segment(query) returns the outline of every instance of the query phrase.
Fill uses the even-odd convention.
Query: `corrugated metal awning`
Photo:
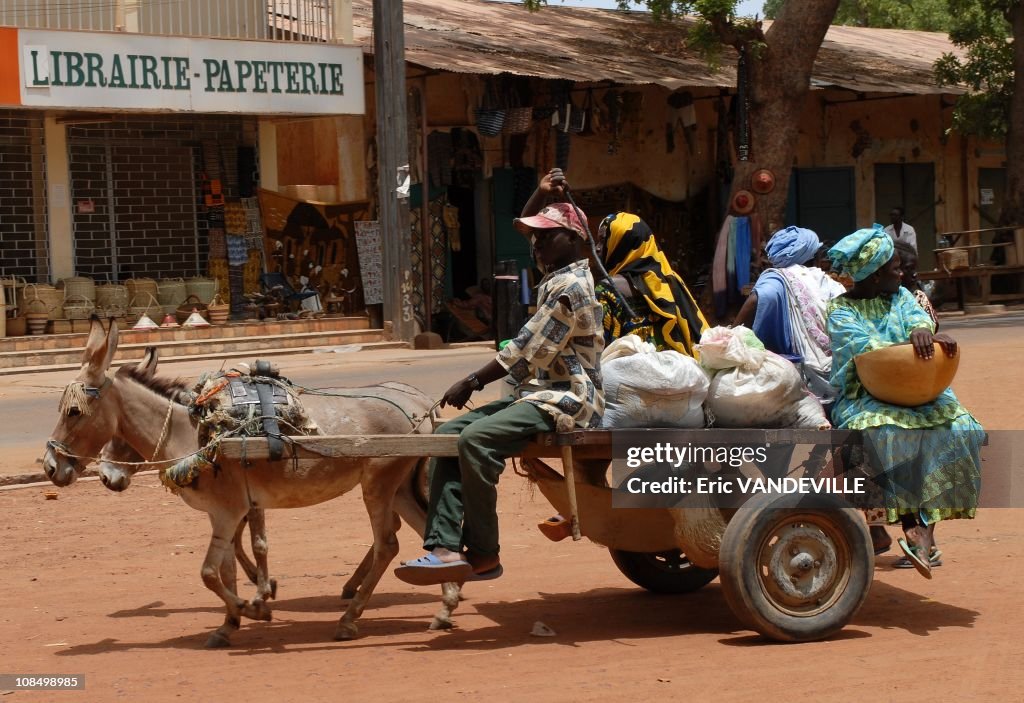
[[[671,90],[682,88],[727,88],[735,86],[735,53],[727,48],[718,69],[714,71],[700,54],[685,46],[685,33],[693,20],[679,19],[668,22],[653,22],[649,13],[550,6],[532,14],[519,3],[486,2],[482,0],[404,0],[406,57],[409,62],[432,69],[473,74],[509,74],[578,82],[612,82],[625,85],[655,84]],[[931,64],[944,53],[956,50],[945,34],[832,26],[819,53],[811,83],[817,87],[837,87],[859,92],[919,94],[959,93],[964,91],[936,85]],[[354,39],[372,53],[372,0],[353,0]]]

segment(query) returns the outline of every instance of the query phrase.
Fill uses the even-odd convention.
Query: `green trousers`
[[[449,457],[435,459],[430,466],[430,498],[423,546],[429,551],[441,547],[458,552],[464,547],[480,555],[493,555],[499,551],[496,486],[505,467],[505,460],[521,451],[533,435],[554,430],[554,417],[528,401],[515,404],[510,396],[481,407],[443,424],[434,431],[438,434],[458,434],[459,458]]]

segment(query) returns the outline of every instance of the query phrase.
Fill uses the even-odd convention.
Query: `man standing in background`
[[[904,242],[910,245],[916,253],[918,249],[917,244],[916,233],[913,227],[903,221],[904,212],[902,207],[896,206],[890,212],[891,225],[885,227],[885,232],[893,239],[894,243],[899,242]]]

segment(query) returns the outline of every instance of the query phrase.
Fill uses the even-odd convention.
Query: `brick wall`
[[[201,199],[201,174],[210,167],[209,153],[214,145],[225,155],[220,159],[224,184],[233,185],[237,180],[234,152],[239,145],[255,145],[256,123],[255,118],[210,116],[120,116],[113,123],[75,126],[68,130],[72,201],[93,200],[94,213],[78,213],[74,207],[75,257],[77,274],[106,279],[112,275],[111,207],[113,211],[118,280],[130,277],[188,277],[206,271],[207,245],[205,214]]]
[[[46,219],[44,162],[42,117],[39,113],[0,110],[0,276],[21,276],[31,282],[45,282],[48,277],[48,259],[46,245]]]

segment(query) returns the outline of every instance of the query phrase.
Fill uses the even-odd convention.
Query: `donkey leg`
[[[334,640],[351,640],[359,636],[356,621],[361,615],[376,586],[387,567],[398,553],[399,548],[396,533],[400,523],[398,515],[392,511],[391,500],[394,491],[375,485],[363,484],[364,502],[369,515],[374,537],[371,564],[357,592],[340,620],[334,636]]]
[[[269,549],[266,530],[266,521],[264,509],[254,508],[249,511],[248,519],[252,549],[256,562],[257,601],[264,601],[268,599],[276,599],[277,580],[269,577],[268,556]]]
[[[239,524],[232,541],[234,550],[235,557],[245,573],[249,581],[254,584],[258,584],[258,575],[256,566],[244,550],[242,546],[242,538],[245,527],[247,523],[247,518],[243,518]]]
[[[442,583],[442,607],[434,616],[429,626],[429,630],[445,630],[454,628],[453,615],[463,597],[460,584],[453,582]]]
[[[222,570],[225,560],[231,560],[230,572],[234,570],[234,557],[230,539],[242,516],[230,513],[223,513],[218,515],[210,515],[213,531],[208,549],[201,570],[201,576],[205,586],[219,596],[225,604],[226,614],[224,623],[208,637],[206,644],[207,648],[225,647],[230,645],[230,637],[240,626],[240,621],[243,614],[249,617],[258,616],[254,619],[269,619],[269,608],[265,614],[254,610],[252,606],[227,587],[222,579]]]
[[[370,568],[373,558],[373,546],[371,546],[356,569],[345,583],[342,590],[341,597],[344,600],[349,600],[356,596],[359,586],[363,581]]]
[[[359,586],[365,578],[371,565],[373,557],[373,546],[371,545],[363,559],[357,568],[346,582],[343,587],[341,598],[347,600],[356,596]],[[401,526],[400,512],[396,511],[395,516],[395,530],[397,533]]]

